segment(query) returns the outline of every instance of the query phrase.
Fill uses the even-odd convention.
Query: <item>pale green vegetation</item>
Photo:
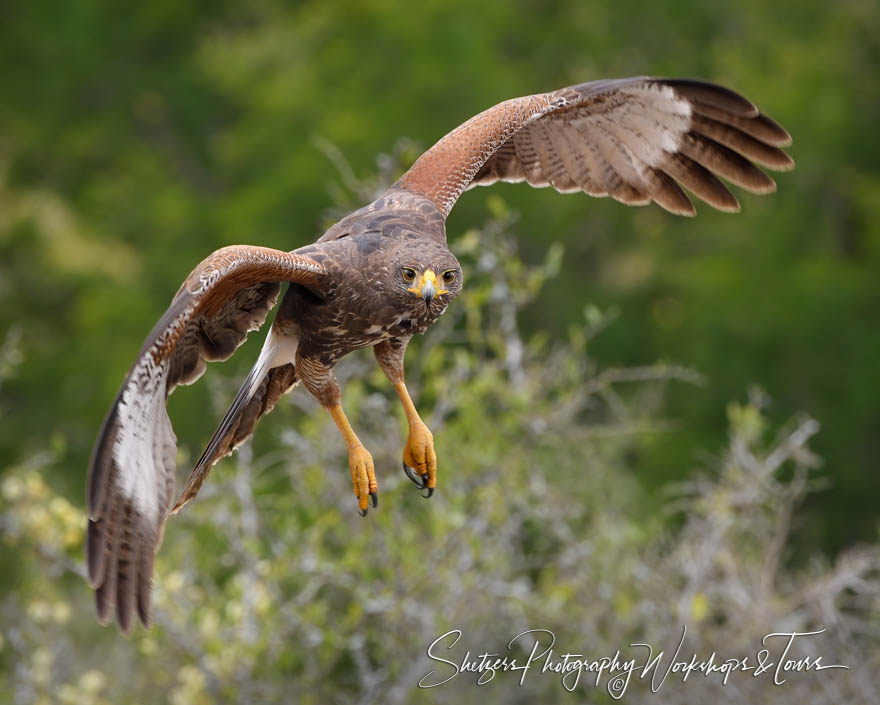
[[[2,483],[3,541],[25,570],[0,605],[7,693],[15,703],[384,702],[533,702],[538,695],[554,700],[564,695],[559,676],[530,677],[522,688],[511,674],[477,690],[475,674],[463,674],[441,687],[420,691],[415,684],[435,667],[425,656],[428,644],[451,629],[461,629],[468,649],[502,651],[508,640],[525,629],[550,629],[563,649],[606,657],[638,640],[673,651],[684,623],[690,628],[686,653],[753,656],[766,632],[830,630],[792,654],[824,654],[824,662],[851,665],[854,670],[796,674],[782,687],[739,673],[723,688],[718,677],[663,684],[663,703],[809,702],[818,691],[830,702],[871,702],[880,695],[874,675],[880,664],[880,546],[870,545],[845,551],[832,564],[815,553],[805,566],[786,567],[789,528],[809,487],[822,478],[808,443],[819,427],[812,418],[797,419],[779,429],[768,428],[760,396],[729,406],[730,446],[686,483],[652,496],[641,489],[630,465],[649,437],[669,424],[662,417],[664,390],[669,383],[700,381],[688,370],[666,366],[598,370],[589,348],[608,320],[593,309],[563,342],[521,338],[517,314],[556,270],[556,254],[538,269],[523,266],[503,221],[495,220],[456,243],[470,277],[463,297],[410,354],[411,381],[442,458],[441,490],[426,502],[399,470],[403,417],[369,354],[355,356],[339,367],[346,407],[377,462],[381,504],[363,520],[354,511],[343,446],[328,416],[299,389],[258,430],[259,454],[249,445],[215,468],[197,500],[169,524],[157,564],[154,628],[127,639],[96,626],[82,565],[84,513],[48,485],[43,474],[60,448],[32,457],[7,473]],[[595,703],[609,698],[584,675],[578,691]],[[235,381],[211,376],[217,399],[229,398]],[[644,691],[634,677],[628,693]]]

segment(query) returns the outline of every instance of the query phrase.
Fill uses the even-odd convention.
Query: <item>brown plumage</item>
[[[340,358],[356,348],[373,347],[378,363],[399,394],[411,429],[403,453],[405,473],[430,496],[437,481],[432,435],[419,417],[404,385],[403,358],[409,339],[430,326],[462,288],[461,267],[446,245],[445,218],[462,192],[470,187],[508,181],[614,198],[629,205],[657,204],[676,215],[695,215],[695,209],[684,189],[721,211],[738,211],[739,203],[717,176],[756,194],[772,192],[776,183],[755,164],[774,170],[791,170],[793,162],[781,148],[791,143],[788,133],[740,95],[704,81],[641,78],[594,82],[500,103],[456,128],[420,157],[403,177],[376,201],[342,219],[315,243],[290,253],[248,246],[227,247],[211,255],[191,273],[144,344],[104,422],[92,455],[88,484],[89,517],[87,547],[89,581],[95,589],[99,619],[104,623],[114,613],[123,632],[131,627],[135,613],[148,626],[153,562],[167,517],[196,495],[213,464],[251,436],[256,420],[272,409],[282,395],[300,382],[329,410],[349,449],[349,464],[359,509],[365,516],[370,501],[376,506],[378,486],[371,457],[345,418],[332,368]],[[290,284],[260,355],[174,504],[176,439],[165,409],[165,400],[178,384],[191,384],[204,372],[206,360],[225,360],[261,324],[278,297],[282,281]]]

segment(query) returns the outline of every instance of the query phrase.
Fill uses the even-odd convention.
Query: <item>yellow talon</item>
[[[368,500],[372,497],[375,507],[378,486],[374,470],[372,455],[362,445],[349,448],[349,464],[354,492],[358,500],[359,509],[363,515],[368,507]]]
[[[410,431],[403,454],[403,462],[415,470],[418,475],[422,477],[426,488],[433,489],[436,485],[436,477],[437,463],[432,433],[420,419],[410,425]]]
[[[409,434],[403,454],[404,473],[417,485],[428,490],[426,498],[431,496],[436,485],[436,476],[437,462],[434,447],[433,435],[421,419],[418,414],[402,378],[394,383],[405,412],[409,427]]]
[[[373,507],[376,507],[378,502],[377,495],[378,486],[375,474],[372,456],[361,443],[352,429],[340,404],[329,408],[330,413],[345,440],[349,453],[349,464],[353,486],[361,515],[366,516],[369,497],[372,501]]]

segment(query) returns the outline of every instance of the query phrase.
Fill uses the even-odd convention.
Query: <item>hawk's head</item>
[[[401,298],[410,306],[424,307],[427,312],[439,314],[461,290],[462,276],[460,264],[447,248],[422,241],[408,241],[405,247],[398,248],[391,274],[394,288]]]

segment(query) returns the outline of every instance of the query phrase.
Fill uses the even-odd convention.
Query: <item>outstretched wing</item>
[[[105,420],[93,451],[88,478],[88,506],[87,559],[90,584],[95,588],[99,620],[107,621],[114,606],[122,631],[130,629],[135,608],[145,626],[149,621],[149,606],[154,555],[174,496],[176,441],[165,406],[166,398],[178,384],[191,384],[203,374],[207,360],[226,360],[245,339],[249,331],[259,328],[277,299],[282,281],[319,286],[326,273],[322,265],[306,257],[261,247],[233,246],[216,251],[196,267],[178,291],[168,310],[149,334]]]
[[[451,132],[421,156],[395,186],[426,195],[447,215],[464,189],[499,181],[526,182],[535,187],[551,186],[563,193],[582,191],[593,196],[609,196],[629,205],[645,205],[653,201],[674,214],[695,215],[695,208],[681,186],[721,211],[739,211],[739,203],[717,176],[754,193],[774,192],[776,185],[755,163],[776,171],[790,170],[795,164],[781,148],[791,144],[790,134],[741,95],[717,85],[695,80],[639,77],[591,82],[547,93],[509,100],[488,109]]]

